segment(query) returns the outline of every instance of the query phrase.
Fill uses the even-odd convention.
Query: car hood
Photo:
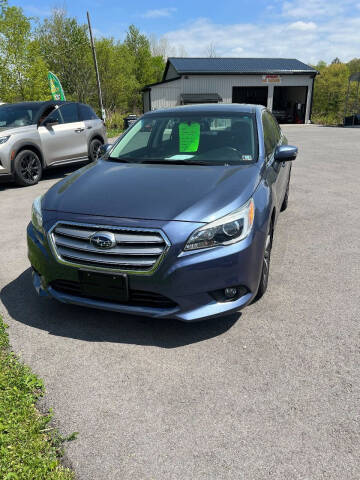
[[[75,172],[59,182],[48,191],[42,203],[42,209],[76,214],[169,221],[173,220],[197,222],[209,222],[226,214],[239,207],[249,199],[257,186],[260,176],[258,164],[235,166],[179,165],[144,164],[125,164],[100,160]]]
[[[4,136],[7,135],[22,135],[28,133],[29,131],[33,131],[37,129],[36,123],[31,125],[14,127],[0,127],[0,135]]]

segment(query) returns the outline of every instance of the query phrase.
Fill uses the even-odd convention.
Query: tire
[[[89,149],[89,160],[92,162],[96,161],[98,157],[98,153],[99,149],[103,143],[102,141],[97,138],[95,138],[90,142]]]
[[[273,240],[273,223],[271,222],[267,236],[266,241],[263,259],[262,269],[261,273],[261,277],[257,293],[254,299],[254,303],[261,298],[265,293],[267,289],[269,276],[270,266],[271,253]]]
[[[14,172],[15,182],[20,186],[29,186],[34,185],[38,183],[42,177],[43,170],[41,161],[38,155],[34,151],[30,150],[22,150],[16,155],[14,162]]]
[[[286,190],[283,202],[282,203],[280,210],[282,212],[286,210],[288,206],[289,195],[290,179],[290,173],[289,175],[289,179],[288,181]]]

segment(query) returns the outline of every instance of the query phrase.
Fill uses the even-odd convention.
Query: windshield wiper
[[[181,159],[175,160],[169,160],[154,159],[150,160],[144,160],[138,163],[147,164],[161,164],[174,165],[172,164],[179,165],[211,165],[211,163],[207,162],[200,161],[196,161],[184,160],[185,159],[179,160]]]
[[[125,163],[130,163],[128,159],[123,158],[113,157],[109,156],[111,157],[106,158],[109,160]],[[133,163],[132,161],[131,163]]]

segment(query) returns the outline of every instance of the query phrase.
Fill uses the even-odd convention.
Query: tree
[[[5,10],[7,6],[7,0],[0,0],[0,16],[2,16],[5,11]]]
[[[7,7],[5,2],[2,2],[0,20],[0,56],[2,59],[2,64],[0,70],[0,98],[4,101],[9,102],[23,100],[41,99],[49,95],[49,90],[47,84],[47,67],[45,62],[40,53],[36,43],[32,39],[30,19],[25,16],[21,8],[15,7]]]
[[[348,65],[341,63],[333,63],[327,67],[322,68],[320,75],[316,78],[314,92],[314,98],[313,109],[314,119],[320,123],[335,124],[342,123],[343,118],[346,94],[349,72]]]
[[[154,34],[152,34],[148,37],[150,45],[151,53],[153,57],[158,57],[158,56],[162,57],[165,63],[168,57],[186,57],[187,53],[182,44],[177,46],[170,44],[167,38],[163,36],[159,38]]]
[[[94,79],[94,72],[89,41],[87,33],[87,26],[78,24],[77,20],[74,18],[67,17],[66,12],[58,9],[53,11],[52,15],[44,21],[36,31],[36,37],[41,50],[42,55],[49,67],[59,78],[62,84],[67,99],[71,99],[83,102],[85,102],[93,95],[92,88],[96,85]]]
[[[134,25],[130,25],[124,43],[125,46],[129,51],[133,58],[135,76],[140,86],[150,82],[152,77],[151,66],[151,54],[149,41],[147,37],[141,33]]]
[[[207,57],[212,58],[220,57],[218,56],[216,49],[215,44],[211,42],[207,47],[206,49],[207,53]]]
[[[170,45],[168,40],[166,37],[162,37],[158,38],[155,34],[151,34],[148,38],[150,44],[151,54],[152,56],[156,56],[162,57],[165,62],[169,56],[175,56],[176,50]]]
[[[316,64],[315,68],[319,71],[323,70],[322,69],[327,67],[327,63],[325,61],[321,60]]]
[[[132,66],[133,58],[128,48],[119,42],[115,42],[113,38],[103,38],[95,41],[99,73],[101,79],[104,108],[109,112],[121,111],[123,113],[129,112],[129,104],[133,103],[131,99],[137,95],[138,85]],[[97,99],[93,98],[95,104]]]
[[[132,105],[129,105],[132,109],[141,108],[141,89],[147,84],[155,82],[160,80],[164,67],[164,59],[160,56],[152,57],[150,47],[149,39],[138,30],[134,25],[130,25],[124,43],[125,48],[127,48],[132,58],[133,73],[137,83],[137,93],[133,99]]]
[[[349,73],[352,74],[360,72],[360,58],[354,58],[347,64],[349,69]]]

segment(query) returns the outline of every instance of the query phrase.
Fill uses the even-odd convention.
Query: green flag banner
[[[51,72],[48,73],[48,78],[51,92],[53,100],[57,100],[57,101],[61,100],[64,101],[66,100],[62,86],[57,76]]]

